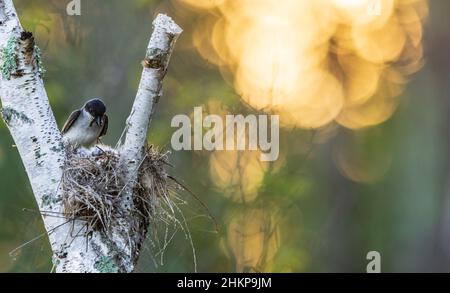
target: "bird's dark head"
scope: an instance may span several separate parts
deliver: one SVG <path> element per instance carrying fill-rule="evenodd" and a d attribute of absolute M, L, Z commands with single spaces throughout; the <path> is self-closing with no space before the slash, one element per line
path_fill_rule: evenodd
<path fill-rule="evenodd" d="M 93 100 L 89 100 L 85 105 L 84 108 L 93 118 L 91 125 L 95 122 L 96 124 L 100 126 L 102 119 L 105 114 L 106 110 L 106 107 L 103 102 L 99 99 L 91 99 Z"/>
<path fill-rule="evenodd" d="M 106 110 L 106 107 L 103 102 L 99 99 L 92 99 L 87 102 L 84 107 L 86 111 L 94 117 L 101 117 L 105 114 Z"/>

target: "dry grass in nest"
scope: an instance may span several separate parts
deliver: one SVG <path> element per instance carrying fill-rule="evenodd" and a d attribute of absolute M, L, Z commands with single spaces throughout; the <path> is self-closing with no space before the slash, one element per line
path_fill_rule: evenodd
<path fill-rule="evenodd" d="M 102 151 L 98 151 L 97 154 L 92 155 L 81 152 L 71 153 L 66 160 L 62 182 L 64 198 L 64 212 L 67 218 L 86 221 L 89 230 L 109 232 L 114 222 L 120 216 L 120 196 L 125 186 L 119 170 L 119 157 L 117 151 L 105 146 L 101 146 Z M 135 188 L 134 211 L 141 219 L 144 224 L 148 225 L 160 198 L 168 198 L 168 192 L 167 175 L 164 168 L 167 164 L 167 153 L 162 153 L 150 146 L 146 151 L 145 157 L 141 164 L 139 171 L 139 178 Z"/>
<path fill-rule="evenodd" d="M 65 164 L 61 186 L 63 190 L 64 211 L 66 218 L 85 221 L 87 226 L 86 237 L 90 231 L 103 231 L 106 235 L 110 235 L 117 219 L 121 217 L 120 200 L 125 184 L 121 179 L 119 168 L 119 157 L 117 151 L 107 146 L 100 145 L 101 151 L 97 151 L 93 154 L 79 151 L 75 153 L 70 151 Z M 164 263 L 164 251 L 172 241 L 176 233 L 181 231 L 192 249 L 194 268 L 196 272 L 196 252 L 189 229 L 187 220 L 182 210 L 188 207 L 188 202 L 178 193 L 185 191 L 192 195 L 209 214 L 208 208 L 190 191 L 177 180 L 166 173 L 165 168 L 169 166 L 167 154 L 151 147 L 146 150 L 145 156 L 140 166 L 138 180 L 135 184 L 133 203 L 134 203 L 133 215 L 137 231 L 143 228 L 151 227 L 151 231 L 145 248 L 149 250 L 155 267 Z M 212 219 L 217 229 L 217 223 L 210 214 L 206 216 Z M 202 216 L 193 211 L 193 218 Z"/>

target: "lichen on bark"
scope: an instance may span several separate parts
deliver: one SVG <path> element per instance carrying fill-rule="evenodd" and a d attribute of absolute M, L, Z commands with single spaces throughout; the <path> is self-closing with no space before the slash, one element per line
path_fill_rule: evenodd
<path fill-rule="evenodd" d="M 31 119 L 23 113 L 19 112 L 12 108 L 8 107 L 5 107 L 1 109 L 1 115 L 4 121 L 9 126 L 13 118 L 17 119 L 22 122 L 28 124 L 34 123 L 33 122 L 33 120 Z"/>
<path fill-rule="evenodd" d="M 118 268 L 116 264 L 110 257 L 106 256 L 101 256 L 94 265 L 95 269 L 96 269 L 101 273 L 116 273 L 118 272 Z"/>
<path fill-rule="evenodd" d="M 42 79 L 42 77 L 44 77 L 46 70 L 43 64 L 42 57 L 42 55 L 41 50 L 39 46 L 35 45 L 34 48 L 36 64 L 38 68 L 38 71 Z"/>
<path fill-rule="evenodd" d="M 1 53 L 1 63 L 0 68 L 3 78 L 8 80 L 10 79 L 12 74 L 17 71 L 18 67 L 18 60 L 16 52 L 18 43 L 18 38 L 14 36 L 11 36 L 8 40 L 6 45 L 2 48 Z"/>

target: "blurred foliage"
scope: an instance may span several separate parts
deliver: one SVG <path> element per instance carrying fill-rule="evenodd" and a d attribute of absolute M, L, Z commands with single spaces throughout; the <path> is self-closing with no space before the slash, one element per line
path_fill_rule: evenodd
<path fill-rule="evenodd" d="M 450 271 L 450 168 L 449 98 L 450 82 L 448 54 L 450 50 L 448 18 L 444 13 L 450 10 L 450 2 L 413 0 L 382 0 L 388 9 L 366 20 L 358 9 L 367 1 L 331 0 L 306 1 L 150 0 L 82 0 L 82 16 L 66 16 L 66 0 L 14 0 L 24 27 L 34 33 L 46 68 L 45 85 L 59 125 L 63 123 L 69 113 L 91 97 L 102 97 L 108 105 L 111 126 L 104 142 L 115 146 L 133 101 L 141 70 L 140 64 L 150 35 L 152 18 L 159 12 L 169 13 L 185 30 L 177 44 L 164 85 L 164 93 L 149 131 L 149 142 L 170 149 L 171 119 L 176 114 L 192 114 L 194 106 L 202 106 L 210 114 L 248 114 L 263 111 L 280 113 L 283 125 L 280 135 L 280 159 L 271 163 L 260 162 L 258 152 L 173 152 L 170 158 L 174 166 L 169 172 L 192 190 L 209 208 L 219 225 L 218 233 L 200 203 L 183 191 L 178 197 L 191 203 L 184 210 L 196 251 L 198 272 L 254 271 L 283 272 L 365 272 L 367 251 L 376 250 L 382 254 L 382 271 Z M 47 272 L 51 270 L 50 249 L 44 236 L 9 256 L 9 252 L 44 232 L 24 169 L 5 124 L 0 125 L 0 272 Z M 194 257 L 185 233 L 178 232 L 164 253 L 155 253 L 155 243 L 146 243 L 137 272 L 182 272 L 194 270 Z M 430 18 L 423 27 L 429 9 Z M 420 72 L 408 80 L 424 64 Z"/>

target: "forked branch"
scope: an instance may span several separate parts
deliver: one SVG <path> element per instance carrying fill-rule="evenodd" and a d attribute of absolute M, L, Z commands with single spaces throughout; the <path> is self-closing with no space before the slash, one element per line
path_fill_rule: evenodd
<path fill-rule="evenodd" d="M 115 227 L 107 238 L 102 231 L 88 231 L 84 222 L 77 219 L 69 218 L 64 213 L 64 195 L 61 186 L 65 162 L 68 154 L 63 142 L 47 97 L 42 78 L 43 72 L 40 51 L 36 45 L 32 34 L 23 30 L 14 7 L 12 0 L 0 0 L 0 67 L 1 71 L 0 84 L 1 114 L 14 140 L 24 165 L 49 238 L 53 254 L 53 262 L 57 272 L 129 272 L 133 271 L 141 245 L 145 238 L 147 227 L 141 227 L 136 231 L 135 219 L 130 216 L 121 218 L 115 221 Z M 154 29 L 143 64 L 144 68 L 141 81 L 131 114 L 127 121 L 125 140 L 119 151 L 120 163 L 123 179 L 126 184 L 120 199 L 120 215 L 132 215 L 128 212 L 133 208 L 134 196 L 134 185 L 137 180 L 139 165 L 143 158 L 148 128 L 155 105 L 161 95 L 162 81 L 165 75 L 174 44 L 181 30 L 168 16 L 158 15 L 153 24 Z"/>

